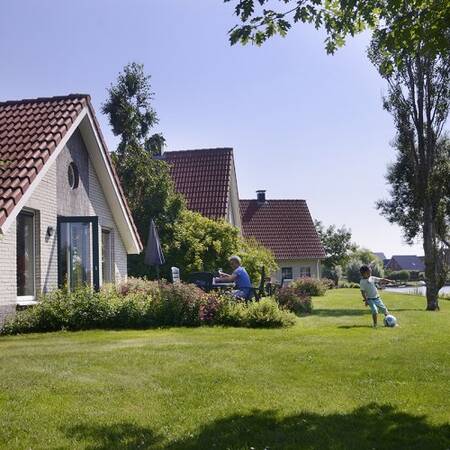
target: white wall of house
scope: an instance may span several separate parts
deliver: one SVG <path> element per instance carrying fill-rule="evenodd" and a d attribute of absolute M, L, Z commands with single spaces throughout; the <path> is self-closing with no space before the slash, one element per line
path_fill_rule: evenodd
<path fill-rule="evenodd" d="M 31 211 L 35 214 L 35 225 L 36 261 L 35 269 L 36 279 L 36 293 L 47 292 L 57 287 L 58 280 L 57 251 L 57 215 L 79 216 L 86 215 L 99 216 L 99 226 L 106 228 L 112 232 L 113 252 L 113 278 L 118 281 L 127 277 L 127 253 L 110 208 L 106 201 L 95 170 L 89 158 L 80 134 L 76 132 L 71 138 L 54 163 L 37 186 L 24 208 Z M 16 221 L 12 225 L 4 235 L 0 234 L 0 325 L 6 315 L 14 312 L 17 302 L 16 235 Z M 87 177 L 84 184 L 76 190 L 72 191 L 68 185 L 67 176 L 68 165 L 79 157 L 86 152 L 86 171 Z M 49 227 L 53 228 L 54 232 L 52 236 L 46 235 Z M 101 247 L 101 238 L 98 243 Z"/>
<path fill-rule="evenodd" d="M 273 275 L 279 282 L 283 277 L 283 268 L 292 270 L 292 275 L 293 279 L 305 276 L 309 273 L 311 277 L 316 278 L 320 278 L 321 267 L 319 259 L 300 259 L 296 260 L 282 260 L 276 261 L 280 269 Z M 290 272 L 287 269 L 286 272 Z"/>

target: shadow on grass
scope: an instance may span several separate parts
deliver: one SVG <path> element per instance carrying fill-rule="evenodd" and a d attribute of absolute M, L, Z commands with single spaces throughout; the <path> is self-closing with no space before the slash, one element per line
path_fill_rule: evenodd
<path fill-rule="evenodd" d="M 342 325 L 337 327 L 337 328 L 342 329 L 349 329 L 366 328 L 373 328 L 373 326 L 371 325 Z"/>
<path fill-rule="evenodd" d="M 118 423 L 120 424 L 104 425 L 82 424 L 70 428 L 64 431 L 70 438 L 78 443 L 82 443 L 84 449 L 89 450 L 106 450 L 119 449 L 124 450 L 147 449 L 152 449 L 161 440 L 149 429 L 129 423 Z"/>
<path fill-rule="evenodd" d="M 322 415 L 307 412 L 280 419 L 274 411 L 256 411 L 247 415 L 234 415 L 218 420 L 206 425 L 197 432 L 173 444 L 164 445 L 162 437 L 157 437 L 148 429 L 126 424 L 97 427 L 88 424 L 68 430 L 69 437 L 89 443 L 85 448 L 92 450 L 121 449 L 149 449 L 156 448 L 165 450 L 232 449 L 311 450 L 425 450 L 441 450 L 450 448 L 450 424 L 432 425 L 428 423 L 425 416 L 416 416 L 402 412 L 388 405 L 369 404 L 350 413 Z"/>
<path fill-rule="evenodd" d="M 312 314 L 324 317 L 332 317 L 351 316 L 355 316 L 366 315 L 368 311 L 357 309 L 314 309 Z"/>
<path fill-rule="evenodd" d="M 370 309 L 368 308 L 366 309 L 314 309 L 312 314 L 324 317 L 336 317 L 351 316 L 355 316 L 370 315 Z M 424 311 L 424 309 L 416 308 L 389 308 L 389 311 L 392 313 L 398 312 L 415 311 Z"/>

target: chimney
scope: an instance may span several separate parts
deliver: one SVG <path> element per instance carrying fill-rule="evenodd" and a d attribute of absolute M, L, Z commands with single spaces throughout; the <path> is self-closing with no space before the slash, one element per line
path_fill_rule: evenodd
<path fill-rule="evenodd" d="M 257 197 L 257 203 L 260 205 L 262 205 L 266 203 L 266 190 L 258 190 L 256 191 Z"/>

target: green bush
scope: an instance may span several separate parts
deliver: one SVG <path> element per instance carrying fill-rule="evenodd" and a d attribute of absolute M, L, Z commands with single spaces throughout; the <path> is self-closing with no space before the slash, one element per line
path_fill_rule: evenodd
<path fill-rule="evenodd" d="M 277 291 L 276 295 L 276 299 L 278 303 L 282 308 L 290 311 L 298 315 L 311 313 L 313 308 L 312 301 L 311 297 L 307 294 L 303 293 L 296 288 L 292 286 L 284 287 Z"/>
<path fill-rule="evenodd" d="M 259 328 L 261 327 L 266 328 L 285 327 L 294 325 L 296 321 L 296 317 L 290 312 L 280 309 L 276 301 L 271 298 L 264 298 L 257 302 L 250 302 L 245 310 L 244 322 L 248 327 L 255 328 Z"/>
<path fill-rule="evenodd" d="M 331 268 L 326 266 L 323 266 L 321 276 L 322 276 L 322 280 L 330 280 L 332 281 L 334 286 L 337 286 L 342 276 L 342 270 L 341 266 L 338 265 Z"/>
<path fill-rule="evenodd" d="M 340 281 L 338 287 L 341 288 L 350 288 L 359 289 L 360 287 L 359 283 L 350 282 L 342 281 Z"/>
<path fill-rule="evenodd" d="M 299 278 L 295 280 L 291 283 L 291 287 L 295 288 L 299 293 L 311 296 L 323 296 L 328 288 L 328 284 L 325 283 L 321 280 L 313 278 L 307 277 Z"/>
<path fill-rule="evenodd" d="M 387 278 L 396 281 L 401 281 L 405 282 L 409 281 L 410 277 L 410 273 L 406 270 L 402 270 L 400 271 L 394 271 L 389 274 Z"/>
<path fill-rule="evenodd" d="M 133 328 L 145 328 L 161 326 L 198 326 L 210 324 L 255 327 L 280 327 L 292 325 L 296 319 L 294 315 L 278 306 L 274 299 L 263 299 L 260 303 L 252 302 L 246 304 L 229 297 L 222 297 L 214 293 L 206 294 L 195 286 L 187 284 L 172 284 L 132 279 L 125 283 L 121 283 L 117 287 L 109 286 L 99 292 L 94 292 L 86 288 L 70 293 L 64 290 L 58 290 L 41 297 L 38 304 L 26 310 L 17 312 L 14 318 L 7 320 L 0 334 L 13 334 L 65 330 L 82 330 L 96 328 L 110 329 Z"/>

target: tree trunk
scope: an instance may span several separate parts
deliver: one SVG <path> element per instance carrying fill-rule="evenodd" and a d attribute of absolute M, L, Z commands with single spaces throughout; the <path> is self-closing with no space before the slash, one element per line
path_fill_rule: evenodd
<path fill-rule="evenodd" d="M 426 201 L 424 209 L 423 242 L 425 258 L 426 293 L 427 301 L 427 305 L 426 310 L 433 311 L 439 310 L 438 295 L 441 286 L 439 286 L 439 251 L 437 247 L 437 243 L 435 226 L 433 218 L 433 214 L 432 205 Z"/>

